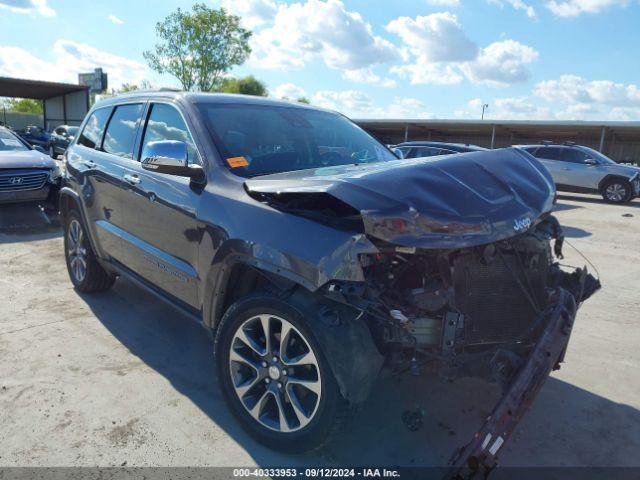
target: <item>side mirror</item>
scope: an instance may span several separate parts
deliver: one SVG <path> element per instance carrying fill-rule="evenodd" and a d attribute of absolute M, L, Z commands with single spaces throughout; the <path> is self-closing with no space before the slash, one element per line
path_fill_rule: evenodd
<path fill-rule="evenodd" d="M 588 158 L 583 162 L 587 165 L 593 166 L 598 164 L 597 161 L 591 158 Z"/>
<path fill-rule="evenodd" d="M 47 153 L 44 148 L 38 145 L 36 145 L 32 147 L 33 149 L 41 153 Z"/>
<path fill-rule="evenodd" d="M 203 168 L 199 165 L 188 165 L 188 152 L 186 144 L 180 141 L 167 140 L 165 141 L 149 142 L 144 149 L 145 156 L 142 160 L 142 169 L 170 175 L 189 177 L 193 179 L 201 179 L 204 175 Z"/>

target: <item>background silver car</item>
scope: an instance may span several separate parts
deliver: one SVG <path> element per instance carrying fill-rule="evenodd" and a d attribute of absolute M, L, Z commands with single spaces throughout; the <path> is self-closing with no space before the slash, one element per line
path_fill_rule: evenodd
<path fill-rule="evenodd" d="M 640 168 L 636 167 L 618 164 L 601 153 L 588 147 L 579 145 L 568 145 L 545 144 L 541 145 L 519 145 L 515 147 L 525 151 L 537 158 L 548 168 L 559 191 L 564 191 L 580 193 L 600 193 L 605 201 L 618 204 L 627 203 L 640 194 Z"/>

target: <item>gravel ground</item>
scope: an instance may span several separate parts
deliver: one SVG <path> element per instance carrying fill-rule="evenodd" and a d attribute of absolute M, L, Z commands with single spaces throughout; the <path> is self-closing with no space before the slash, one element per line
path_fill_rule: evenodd
<path fill-rule="evenodd" d="M 419 378 L 381 378 L 373 397 L 352 420 L 348 429 L 336 443 L 316 454 L 284 457 L 254 443 L 237 425 L 221 400 L 212 363 L 212 344 L 205 330 L 125 280 L 119 280 L 110 292 L 92 296 L 79 295 L 72 288 L 65 270 L 60 227 L 34 206 L 1 206 L 0 217 L 0 466 L 163 466 L 402 465 L 444 465 L 455 448 L 466 442 L 498 399 L 497 388 L 472 379 L 447 383 L 428 373 Z M 581 309 L 563 368 L 551 376 L 533 407 L 500 457 L 503 465 L 534 466 L 640 466 L 640 341 L 638 280 L 640 276 L 640 199 L 627 206 L 611 206 L 589 196 L 562 196 L 557 211 L 570 241 L 597 266 L 605 287 Z M 413 433 L 401 422 L 402 411 L 417 408 L 424 410 L 424 426 Z M 582 265 L 585 261 L 567 245 L 567 264 Z"/>

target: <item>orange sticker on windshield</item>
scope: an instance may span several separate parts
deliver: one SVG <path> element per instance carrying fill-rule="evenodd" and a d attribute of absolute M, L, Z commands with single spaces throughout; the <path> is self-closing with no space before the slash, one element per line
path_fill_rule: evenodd
<path fill-rule="evenodd" d="M 231 168 L 235 168 L 244 167 L 248 166 L 249 164 L 247 160 L 244 156 L 239 156 L 241 157 L 237 157 L 227 158 L 226 160 L 228 164 Z"/>

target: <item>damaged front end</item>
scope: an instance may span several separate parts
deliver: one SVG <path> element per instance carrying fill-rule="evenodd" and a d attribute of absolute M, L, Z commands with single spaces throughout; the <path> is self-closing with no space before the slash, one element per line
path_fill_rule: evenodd
<path fill-rule="evenodd" d="M 558 368 L 563 359 L 578 306 L 600 288 L 599 282 L 583 268 L 568 272 L 561 268 L 557 260 L 562 258 L 563 233 L 556 219 L 549 215 L 524 233 L 490 244 L 459 249 L 427 250 L 378 244 L 379 254 L 361 256 L 366 283 L 333 282 L 325 287 L 325 294 L 334 300 L 354 306 L 365 313 L 377 344 L 386 355 L 390 367 L 400 371 L 408 369 L 414 374 L 419 375 L 421 364 L 436 361 L 442 374 L 450 377 L 474 376 L 501 384 L 504 395 L 483 426 L 468 445 L 455 454 L 452 462 L 460 479 L 488 473 L 495 465 L 498 452 L 532 402 L 551 370 Z"/>
<path fill-rule="evenodd" d="M 452 458 L 453 476 L 464 478 L 486 475 L 496 464 L 496 456 L 552 370 L 562 363 L 578 306 L 600 288 L 599 281 L 582 268 L 567 271 L 560 267 L 564 237 L 558 221 L 551 215 L 556 190 L 549 173 L 536 159 L 509 148 L 429 160 L 419 159 L 368 165 L 357 165 L 268 176 L 245 183 L 249 195 L 280 210 L 365 236 L 372 246 L 369 253 L 353 252 L 326 277 L 338 279 L 326 283 L 317 291 L 332 300 L 357 309 L 357 320 L 366 322 L 379 351 L 385 355 L 387 366 L 399 372 L 408 370 L 417 375 L 425 363 L 437 364 L 445 377 L 476 376 L 502 385 L 504 395 L 480 431 Z M 354 262 L 359 262 L 359 276 L 350 281 L 339 274 Z"/>

